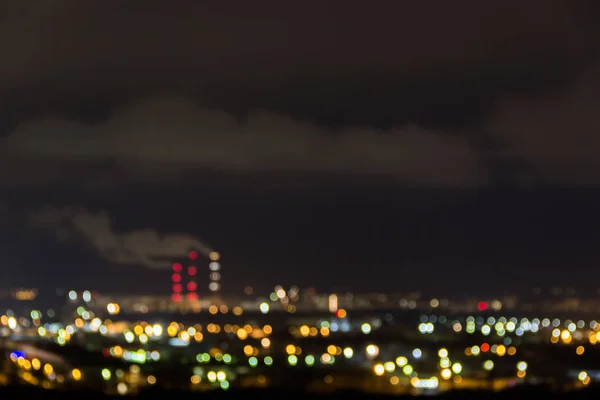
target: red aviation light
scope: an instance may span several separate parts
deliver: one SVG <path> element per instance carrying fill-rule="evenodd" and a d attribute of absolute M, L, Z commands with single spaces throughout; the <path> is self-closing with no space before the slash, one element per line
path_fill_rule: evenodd
<path fill-rule="evenodd" d="M 179 293 L 173 293 L 171 297 L 173 302 L 181 302 L 182 300 L 182 295 Z"/>
<path fill-rule="evenodd" d="M 197 300 L 198 298 L 198 294 L 194 292 L 190 292 L 192 293 L 187 293 L 186 297 L 187 297 L 188 300 Z"/>

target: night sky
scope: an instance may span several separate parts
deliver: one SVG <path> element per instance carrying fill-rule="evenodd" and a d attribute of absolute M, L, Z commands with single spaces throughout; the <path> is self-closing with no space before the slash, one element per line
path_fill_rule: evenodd
<path fill-rule="evenodd" d="M 456 296 L 465 293 L 522 293 L 537 285 L 596 289 L 600 263 L 600 121 L 595 112 L 600 108 L 600 4 L 596 1 L 500 1 L 378 2 L 368 5 L 342 1 L 288 3 L 279 1 L 248 2 L 80 1 L 24 2 L 2 1 L 0 14 L 0 288 L 19 286 L 85 288 L 116 292 L 169 293 L 169 270 L 117 261 L 72 233 L 62 238 L 60 221 L 40 221 L 40 211 L 69 209 L 80 215 L 95 215 L 104 210 L 119 238 L 146 228 L 164 238 L 173 233 L 199 238 L 222 252 L 224 293 L 239 293 L 246 284 L 267 290 L 277 284 L 387 291 L 419 290 Z M 148 242 L 133 243 L 136 253 L 145 253 Z M 89 228 L 98 244 L 103 233 Z"/>

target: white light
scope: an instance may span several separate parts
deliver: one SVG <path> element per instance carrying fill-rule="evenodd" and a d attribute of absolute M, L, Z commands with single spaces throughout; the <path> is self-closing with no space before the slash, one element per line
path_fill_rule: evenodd
<path fill-rule="evenodd" d="M 126 384 L 122 382 L 117 385 L 117 391 L 120 395 L 124 395 L 128 392 L 128 388 Z"/>
<path fill-rule="evenodd" d="M 369 334 L 371 332 L 371 328 L 370 324 L 366 323 L 363 323 L 361 326 L 361 331 L 365 334 Z"/>
<path fill-rule="evenodd" d="M 366 347 L 366 352 L 369 357 L 375 357 L 379 354 L 379 350 L 378 346 L 374 345 L 375 344 L 371 344 Z"/>
<path fill-rule="evenodd" d="M 399 356 L 396 360 L 396 364 L 400 367 L 404 367 L 408 362 L 407 358 L 402 356 Z"/>
<path fill-rule="evenodd" d="M 335 313 L 338 309 L 338 296 L 334 294 L 332 294 L 329 296 L 328 303 L 329 311 L 333 313 Z"/>
<path fill-rule="evenodd" d="M 429 379 L 418 379 L 418 378 L 411 381 L 411 383 L 415 388 L 434 389 L 438 387 L 439 383 L 438 379 L 435 377 L 433 377 Z"/>

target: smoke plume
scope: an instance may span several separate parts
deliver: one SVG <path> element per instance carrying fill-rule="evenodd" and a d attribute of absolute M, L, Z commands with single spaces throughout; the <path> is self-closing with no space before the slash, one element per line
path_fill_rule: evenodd
<path fill-rule="evenodd" d="M 115 264 L 128 265 L 137 265 L 155 269 L 170 268 L 173 261 L 184 257 L 189 251 L 193 249 L 208 257 L 213 250 L 200 240 L 189 235 L 177 233 L 162 234 L 150 229 L 137 230 L 124 233 L 117 232 L 113 229 L 110 217 L 107 212 L 92 213 L 84 209 L 65 208 L 61 209 L 48 209 L 30 214 L 27 221 L 31 226 L 51 230 L 58 241 L 82 241 L 92 248 L 97 254 L 107 261 Z"/>

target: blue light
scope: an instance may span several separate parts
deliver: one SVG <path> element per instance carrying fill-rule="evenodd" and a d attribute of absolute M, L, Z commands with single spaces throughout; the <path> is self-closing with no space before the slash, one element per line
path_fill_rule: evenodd
<path fill-rule="evenodd" d="M 171 338 L 167 341 L 170 346 L 177 347 L 185 347 L 189 346 L 190 343 L 179 338 Z"/>
<path fill-rule="evenodd" d="M 26 358 L 26 354 L 24 352 L 15 350 L 11 353 L 11 357 L 18 358 Z"/>

